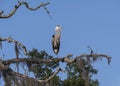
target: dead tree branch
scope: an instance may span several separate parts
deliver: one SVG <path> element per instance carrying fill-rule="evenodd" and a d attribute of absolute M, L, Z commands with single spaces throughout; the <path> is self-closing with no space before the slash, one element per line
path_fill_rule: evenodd
<path fill-rule="evenodd" d="M 46 59 L 30 58 L 29 57 L 27 58 L 17 58 L 19 59 L 16 58 L 2 61 L 3 64 L 8 65 L 13 64 L 11 63 L 24 62 L 34 64 L 46 63 L 53 62 L 61 62 L 59 61 L 63 62 L 67 62 L 70 63 L 74 61 L 68 58 L 69 57 L 60 58 Z"/>
<path fill-rule="evenodd" d="M 0 72 L 1 71 L 4 73 L 5 72 L 10 75 L 13 76 L 17 76 L 23 79 L 25 79 L 29 80 L 29 79 L 35 82 L 37 82 L 41 84 L 42 83 L 46 83 L 50 80 L 57 74 L 60 73 L 58 72 L 63 70 L 59 67 L 58 67 L 54 73 L 46 79 L 45 80 L 41 80 L 33 78 L 28 76 L 14 71 L 10 68 L 3 68 L 6 66 L 3 64 L 1 62 L 0 65 L 2 65 L 1 64 L 5 66 L 2 66 L 0 66 Z M 6 76 L 6 75 L 5 74 L 5 76 Z"/>
<path fill-rule="evenodd" d="M 32 11 L 35 11 L 41 8 L 41 7 L 45 7 L 47 5 L 51 3 L 48 2 L 39 4 L 37 7 L 33 8 L 29 6 L 27 2 L 23 1 L 21 3 L 19 0 L 17 6 L 16 4 L 13 10 L 7 15 L 4 15 L 4 11 L 0 11 L 0 18 L 9 18 L 15 14 L 18 9 L 21 5 L 25 5 L 26 8 Z M 49 11 L 47 10 L 46 10 L 49 15 L 50 15 Z"/>
<path fill-rule="evenodd" d="M 11 71 L 11 74 L 15 74 L 13 75 L 20 77 L 24 79 L 26 78 L 34 80 L 40 83 L 46 82 L 46 83 L 51 79 L 57 74 L 58 74 L 58 72 L 62 70 L 59 66 L 56 70 L 48 79 L 42 80 L 35 79 L 26 75 L 24 75 L 14 71 Z"/>
<path fill-rule="evenodd" d="M 90 57 L 94 57 L 92 59 L 93 63 L 97 58 L 98 60 L 98 57 L 102 57 L 99 59 L 106 58 L 108 61 L 108 65 L 111 61 L 111 57 L 107 55 L 103 54 L 97 54 L 93 53 L 91 54 L 87 55 L 89 54 L 83 54 L 75 58 L 75 60 L 83 58 L 85 58 L 89 61 L 90 61 Z"/>
<path fill-rule="evenodd" d="M 2 61 L 3 64 L 8 65 L 12 64 L 13 63 L 20 62 L 24 62 L 34 64 L 46 63 L 55 62 L 62 62 L 71 63 L 76 62 L 79 60 L 77 59 L 86 58 L 89 62 L 90 58 L 91 57 L 95 58 L 96 59 L 100 57 L 103 58 L 107 58 L 108 62 L 109 63 L 110 63 L 111 57 L 107 55 L 103 54 L 88 54 L 90 55 L 86 54 L 83 54 L 73 59 L 69 58 L 73 55 L 68 55 L 62 58 L 55 58 L 49 59 L 45 59 L 31 58 L 17 58 L 19 59 L 16 58 L 8 60 L 6 60 Z M 94 63 L 94 59 L 92 60 Z"/>
<path fill-rule="evenodd" d="M 1 45 L 0 46 L 2 47 L 2 43 L 3 41 L 7 41 L 8 43 L 12 43 L 11 42 L 15 44 L 15 49 L 16 57 L 18 57 L 18 54 L 21 52 L 19 50 L 23 49 L 24 55 L 27 55 L 27 50 L 25 46 L 21 43 L 20 42 L 13 39 L 9 37 L 10 38 L 0 38 L 0 43 Z"/>

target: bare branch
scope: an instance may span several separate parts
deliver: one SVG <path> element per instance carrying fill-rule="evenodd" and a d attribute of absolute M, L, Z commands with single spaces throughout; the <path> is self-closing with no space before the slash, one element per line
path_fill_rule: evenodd
<path fill-rule="evenodd" d="M 19 41 L 17 41 L 11 38 L 0 38 L 0 44 L 2 41 L 7 41 L 8 43 L 13 42 L 15 44 L 15 50 L 17 50 L 16 52 L 16 54 L 18 58 L 18 55 L 17 54 L 18 54 L 18 48 L 17 47 L 21 47 L 23 50 L 25 55 L 27 55 L 27 50 L 26 47 L 21 43 Z M 17 49 L 16 48 L 17 48 Z"/>
<path fill-rule="evenodd" d="M 107 58 L 108 62 L 108 65 L 110 63 L 111 59 L 111 57 L 107 55 L 103 54 L 97 54 L 93 53 L 91 54 L 87 55 L 89 54 L 83 54 L 75 58 L 76 60 L 80 58 L 86 58 L 87 60 L 91 60 L 88 58 L 93 57 L 93 61 L 94 63 L 94 59 L 98 59 L 98 57 L 105 58 Z"/>
<path fill-rule="evenodd" d="M 0 71 L 4 71 L 2 72 L 6 71 L 9 75 L 13 76 L 17 76 L 21 78 L 26 80 L 27 79 L 28 79 L 32 81 L 34 81 L 40 83 L 46 83 L 50 80 L 57 74 L 60 73 L 58 72 L 63 70 L 59 67 L 58 67 L 54 73 L 46 79 L 45 80 L 41 80 L 30 77 L 26 75 L 22 74 L 18 72 L 13 71 L 11 68 L 4 68 L 4 66 L 2 67 L 0 67 Z M 2 64 L 3 65 L 5 64 L 0 63 L 0 66 Z"/>
<path fill-rule="evenodd" d="M 71 63 L 75 61 L 74 59 L 70 59 L 69 57 L 73 55 L 68 55 L 62 58 L 58 58 L 46 59 L 40 59 L 36 57 L 37 58 L 28 58 L 30 57 L 26 58 L 22 57 L 23 58 L 15 58 L 7 60 L 2 61 L 3 64 L 8 65 L 13 64 L 11 63 L 24 62 L 34 64 L 48 63 L 51 62 L 64 62 Z"/>
<path fill-rule="evenodd" d="M 59 66 L 57 69 L 48 79 L 42 80 L 35 79 L 31 77 L 21 74 L 17 72 L 11 71 L 11 73 L 19 77 L 23 78 L 27 78 L 35 80 L 39 82 L 39 83 L 46 82 L 46 83 L 51 79 L 57 74 L 60 73 L 58 72 L 62 70 Z"/>
<path fill-rule="evenodd" d="M 47 7 L 44 6 L 44 10 L 46 11 L 50 18 L 51 18 L 51 16 L 49 10 L 48 11 Z"/>
<path fill-rule="evenodd" d="M 77 62 L 79 58 L 91 58 L 89 57 L 97 58 L 102 57 L 103 58 L 107 58 L 108 59 L 108 63 L 110 63 L 111 57 L 107 55 L 101 54 L 89 54 L 91 55 L 85 54 L 83 54 L 73 59 L 69 58 L 73 55 L 68 55 L 62 58 L 58 58 L 46 59 L 30 58 L 20 58 L 16 59 L 16 58 L 8 60 L 1 61 L 6 65 L 9 65 L 13 63 L 20 62 L 27 62 L 33 64 L 47 63 L 52 62 L 63 62 L 70 63 Z"/>
<path fill-rule="evenodd" d="M 51 79 L 57 74 L 58 74 L 58 72 L 62 70 L 59 66 L 57 69 L 53 74 L 54 75 L 51 75 L 48 79 L 44 80 L 47 82 Z"/>
<path fill-rule="evenodd" d="M 13 10 L 7 15 L 3 15 L 4 13 L 4 11 L 0 11 L 0 18 L 9 18 L 15 14 L 17 10 L 21 5 L 25 5 L 26 8 L 32 11 L 35 11 L 41 8 L 41 7 L 45 7 L 46 5 L 51 4 L 49 2 L 43 3 L 42 3 L 36 7 L 34 8 L 30 7 L 27 2 L 23 1 L 21 3 L 19 0 L 17 6 L 16 4 Z M 50 13 L 48 12 L 50 11 L 46 10 L 48 14 Z"/>

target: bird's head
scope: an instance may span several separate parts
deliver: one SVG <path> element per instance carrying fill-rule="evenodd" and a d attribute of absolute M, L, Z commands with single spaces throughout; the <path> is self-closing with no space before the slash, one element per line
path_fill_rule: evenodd
<path fill-rule="evenodd" d="M 62 28 L 60 25 L 56 25 L 55 30 L 55 31 L 59 31 L 63 29 Z"/>

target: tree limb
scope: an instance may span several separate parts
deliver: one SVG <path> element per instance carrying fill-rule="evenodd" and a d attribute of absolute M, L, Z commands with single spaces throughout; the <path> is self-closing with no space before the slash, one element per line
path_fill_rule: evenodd
<path fill-rule="evenodd" d="M 21 43 L 19 41 L 17 41 L 9 37 L 9 38 L 0 38 L 0 43 L 1 45 L 0 46 L 2 46 L 2 43 L 3 41 L 7 41 L 9 43 L 13 42 L 15 44 L 15 51 L 17 56 L 16 57 L 18 57 L 18 53 L 20 52 L 18 51 L 19 49 L 18 49 L 18 46 L 20 49 L 22 48 L 24 52 L 24 55 L 27 55 L 27 50 L 26 47 Z M 16 48 L 17 48 L 17 49 Z M 17 50 L 17 51 L 16 51 Z"/>
<path fill-rule="evenodd" d="M 3 15 L 4 13 L 4 11 L 0 11 L 0 18 L 9 18 L 15 14 L 17 10 L 21 5 L 25 5 L 26 8 L 32 11 L 35 11 L 42 7 L 44 7 L 49 4 L 51 3 L 48 2 L 39 4 L 37 7 L 33 8 L 29 6 L 27 2 L 23 1 L 21 3 L 19 0 L 17 6 L 16 4 L 13 10 L 7 15 Z M 47 11 L 46 9 L 47 13 L 49 13 L 48 10 Z"/>
<path fill-rule="evenodd" d="M 41 80 L 30 77 L 26 75 L 22 74 L 18 72 L 13 71 L 11 68 L 6 68 L 6 69 L 2 67 L 1 66 L 0 71 L 4 72 L 3 73 L 7 72 L 6 73 L 12 76 L 20 77 L 21 78 L 25 80 L 26 79 L 31 79 L 29 80 L 34 81 L 40 83 L 46 83 L 50 80 L 57 74 L 60 73 L 58 72 L 63 70 L 59 67 L 58 67 L 54 73 L 46 79 L 45 80 Z M 3 63 L 3 65 L 4 65 L 4 64 Z M 5 76 L 6 76 L 6 75 L 5 74 Z"/>
<path fill-rule="evenodd" d="M 4 63 L 5 65 L 9 65 L 13 63 L 16 63 L 16 62 L 26 62 L 27 63 L 27 62 L 32 64 L 49 63 L 49 62 L 66 62 L 66 63 L 73 63 L 73 62 L 77 62 L 79 58 L 81 59 L 81 58 L 90 58 L 90 57 L 93 57 L 93 58 L 99 58 L 99 57 L 106 58 L 108 59 L 108 63 L 110 63 L 111 57 L 107 55 L 104 54 L 90 54 L 88 55 L 88 54 L 83 54 L 73 59 L 70 58 L 72 55 L 68 55 L 62 58 L 52 58 L 52 59 L 38 59 L 38 58 L 30 58 L 28 57 L 28 58 L 18 58 L 18 59 L 15 58 L 14 59 L 10 59 L 10 60 L 5 60 L 1 62 Z M 88 59 L 87 60 L 88 60 Z M 90 60 L 90 59 L 89 59 Z M 94 60 L 93 61 L 94 61 Z"/>
<path fill-rule="evenodd" d="M 98 59 L 98 57 L 105 58 L 108 60 L 108 65 L 111 61 L 111 57 L 107 55 L 103 54 L 97 54 L 93 53 L 91 54 L 87 55 L 89 54 L 83 54 L 75 58 L 75 60 L 80 59 L 78 58 L 82 59 L 80 58 L 87 58 L 85 59 L 90 60 L 90 57 L 93 57 L 92 60 L 94 63 L 94 60 Z"/>

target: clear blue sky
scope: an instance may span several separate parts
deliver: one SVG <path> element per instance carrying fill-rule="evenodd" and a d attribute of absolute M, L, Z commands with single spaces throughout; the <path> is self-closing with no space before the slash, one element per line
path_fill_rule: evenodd
<path fill-rule="evenodd" d="M 5 37 L 3 38 L 10 36 L 15 39 L 20 41 L 21 42 L 26 46 L 28 50 L 31 50 L 32 48 L 36 48 L 40 50 L 45 50 L 50 54 L 54 56 L 55 56 L 52 50 L 51 45 L 51 35 L 55 32 L 54 30 L 55 26 L 59 24 L 63 27 L 61 41 L 61 45 L 59 55 L 60 57 L 64 56 L 68 54 L 74 54 L 74 56 L 79 56 L 79 55 L 84 53 L 88 53 L 88 46 L 91 46 L 96 53 L 108 54 L 112 57 L 112 61 L 110 65 L 107 65 L 107 60 L 100 61 L 94 64 L 94 67 L 99 71 L 97 75 L 93 78 L 97 78 L 100 82 L 100 86 L 120 86 L 120 68 L 117 66 L 120 65 L 120 1 L 118 0 L 68 0 L 48 0 L 51 4 L 47 6 L 51 14 L 52 18 L 49 18 L 49 17 L 43 8 L 37 11 L 33 12 L 30 11 L 25 8 L 25 6 L 21 6 L 14 16 L 8 19 L 0 19 L 0 36 Z M 13 50 L 12 44 L 8 44 L 6 43 L 4 44 L 3 45 L 3 49 L 0 53 L 0 55 L 5 54 L 5 59 L 15 57 L 15 56 L 12 50 Z M 6 14 L 13 8 L 16 2 L 11 0 L 1 0 L 0 3 L 0 10 L 4 9 Z M 38 2 L 44 2 L 44 0 L 28 0 L 29 4 L 34 7 L 38 5 L 37 1 Z"/>

